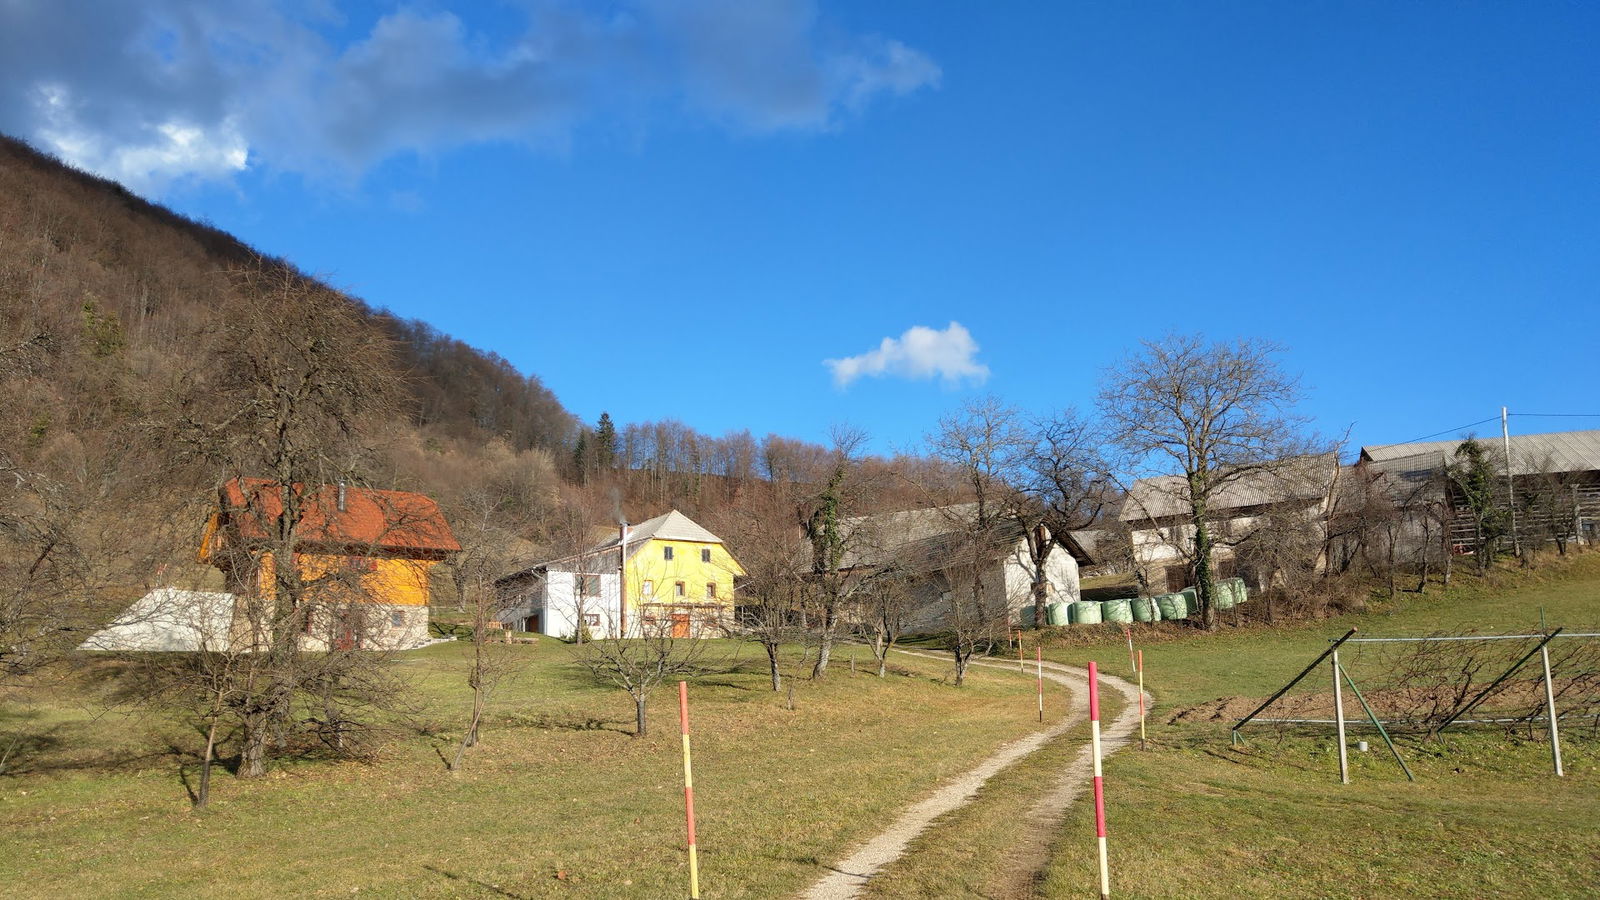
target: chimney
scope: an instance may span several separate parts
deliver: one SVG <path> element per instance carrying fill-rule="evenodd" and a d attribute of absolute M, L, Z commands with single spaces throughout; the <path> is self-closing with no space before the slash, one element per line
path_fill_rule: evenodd
<path fill-rule="evenodd" d="M 626 637 L 627 633 L 626 611 L 627 601 L 626 566 L 626 547 L 628 542 L 630 529 L 626 521 L 622 520 L 619 527 L 620 539 L 619 543 L 618 596 L 618 632 L 617 637 Z"/>
<path fill-rule="evenodd" d="M 345 480 L 341 479 L 337 485 L 337 510 L 342 513 L 346 511 L 347 488 Z"/>

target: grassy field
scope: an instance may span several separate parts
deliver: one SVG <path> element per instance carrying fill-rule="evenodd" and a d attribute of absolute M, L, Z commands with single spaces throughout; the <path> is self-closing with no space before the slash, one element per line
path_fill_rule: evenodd
<path fill-rule="evenodd" d="M 35 737 L 12 774 L 0 780 L 0 824 L 8 838 L 0 869 L 8 896 L 168 896 L 185 893 L 247 897 L 362 893 L 383 896 L 528 896 L 661 897 L 681 895 L 685 882 L 679 742 L 670 692 L 654 699 L 654 732 L 643 740 L 630 737 L 631 703 L 624 694 L 595 685 L 571 661 L 569 647 L 548 641 L 518 649 L 526 667 L 499 697 L 482 745 L 469 753 L 465 772 L 450 776 L 436 753 L 453 735 L 397 737 L 376 763 L 316 762 L 284 765 L 262 781 L 215 781 L 211 808 L 191 812 L 180 777 L 192 779 L 195 738 L 158 715 L 102 710 L 91 696 L 58 690 L 35 708 L 4 707 L 0 737 L 23 731 Z M 935 661 L 903 659 L 889 679 L 849 675 L 847 655 L 824 682 L 797 682 L 794 711 L 764 686 L 764 674 L 745 649 L 746 663 L 692 684 L 702 873 L 707 897 L 771 897 L 793 891 L 945 776 L 969 767 L 1003 741 L 1035 728 L 1032 683 L 1012 674 L 975 670 L 959 691 L 943 682 L 949 668 Z M 457 722 L 465 715 L 465 644 L 443 644 L 404 656 L 426 722 Z"/>
<path fill-rule="evenodd" d="M 1575 897 L 1600 895 L 1600 743 L 1573 730 L 1563 742 L 1567 778 L 1554 779 L 1543 734 L 1508 736 L 1497 730 L 1462 731 L 1428 746 L 1408 739 L 1402 746 L 1418 780 L 1409 784 L 1372 734 L 1373 751 L 1352 754 L 1352 785 L 1339 785 L 1332 734 L 1257 731 L 1243 748 L 1229 747 L 1228 723 L 1158 724 L 1172 710 L 1222 697 L 1265 697 L 1326 647 L 1328 639 L 1355 625 L 1366 635 L 1408 635 L 1469 628 L 1499 632 L 1537 628 L 1541 606 L 1550 625 L 1586 626 L 1600 623 L 1600 554 L 1586 554 L 1525 571 L 1502 571 L 1421 596 L 1410 594 L 1361 614 L 1296 627 L 1225 629 L 1216 634 L 1171 634 L 1172 629 L 1135 629 L 1146 658 L 1147 684 L 1160 705 L 1152 726 L 1152 750 L 1119 753 L 1106 766 L 1114 894 L 1130 897 L 1464 897 Z M 1040 890 L 1045 897 L 1092 896 L 1096 879 L 1091 811 L 1082 803 L 1071 811 Z M 1076 664 L 1095 658 L 1110 671 L 1127 674 L 1127 644 L 1116 634 L 1060 636 L 1046 657 Z"/>

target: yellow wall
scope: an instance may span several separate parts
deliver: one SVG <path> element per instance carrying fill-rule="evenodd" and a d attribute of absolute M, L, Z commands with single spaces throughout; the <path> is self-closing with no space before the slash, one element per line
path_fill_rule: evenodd
<path fill-rule="evenodd" d="M 436 563 L 431 561 L 390 558 L 374 558 L 374 570 L 359 576 L 362 590 L 350 598 L 358 602 L 425 607 L 429 601 L 429 571 Z M 311 581 L 328 574 L 339 574 L 344 564 L 345 556 L 301 553 L 297 555 L 302 580 Z M 259 588 L 263 597 L 271 595 L 275 561 L 269 552 L 263 556 L 259 572 Z"/>
<path fill-rule="evenodd" d="M 627 560 L 626 593 L 629 610 L 636 610 L 641 603 L 652 602 L 665 604 L 714 602 L 729 608 L 733 607 L 734 577 L 745 575 L 744 571 L 722 544 L 650 539 Z M 708 583 L 716 584 L 716 597 L 714 601 L 707 601 L 705 590 Z M 644 597 L 643 587 L 646 581 L 654 582 L 654 599 Z M 676 597 L 674 586 L 679 580 L 685 583 L 685 594 L 682 598 Z M 664 547 L 673 547 L 673 560 L 664 560 Z M 711 549 L 710 563 L 702 562 L 702 549 Z"/>

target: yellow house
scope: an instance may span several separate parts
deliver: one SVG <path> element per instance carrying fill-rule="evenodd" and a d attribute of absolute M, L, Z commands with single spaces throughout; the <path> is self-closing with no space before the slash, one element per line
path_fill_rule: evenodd
<path fill-rule="evenodd" d="M 622 548 L 621 632 L 627 635 L 650 629 L 670 627 L 674 637 L 685 637 L 709 628 L 732 626 L 735 579 L 747 574 L 726 548 L 722 540 L 675 509 L 636 526 L 623 526 L 618 535 L 590 550 L 590 556 Z"/>
<path fill-rule="evenodd" d="M 307 648 L 405 648 L 426 642 L 430 599 L 429 570 L 461 549 L 434 500 L 420 494 L 330 485 L 292 485 L 296 521 L 286 509 L 282 485 L 264 479 L 234 478 L 224 484 L 202 540 L 200 558 L 223 571 L 228 592 L 234 596 L 235 640 L 261 628 L 250 613 L 275 615 L 276 574 L 280 556 L 291 556 L 302 591 L 294 611 Z"/>

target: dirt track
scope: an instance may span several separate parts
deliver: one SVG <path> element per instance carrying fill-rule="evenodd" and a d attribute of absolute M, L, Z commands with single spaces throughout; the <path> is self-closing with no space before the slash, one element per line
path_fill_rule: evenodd
<path fill-rule="evenodd" d="M 888 828 L 864 842 L 800 895 L 805 900 L 842 900 L 854 897 L 881 869 L 902 857 L 911 842 L 937 819 L 969 803 L 989 778 L 1062 736 L 1085 719 L 1087 706 L 1087 670 L 1054 663 L 1044 663 L 1044 677 L 1069 688 L 1073 713 L 1044 731 L 1007 743 L 976 767 L 945 782 L 929 796 L 907 808 Z M 1070 765 L 1058 775 L 1025 813 L 1026 833 L 1016 845 L 1008 870 L 1019 873 L 1015 883 L 1004 885 L 1004 897 L 1031 897 L 1033 882 L 1048 860 L 1048 848 L 1069 804 L 1089 789 L 1092 764 L 1088 743 Z M 1103 723 L 1102 749 L 1107 756 L 1124 745 L 1138 726 L 1137 688 L 1121 679 L 1102 674 L 1101 682 L 1122 694 L 1126 702 L 1114 722 Z M 1012 664 L 984 661 L 973 664 L 1010 670 Z M 934 654 L 911 653 L 930 657 Z"/>

